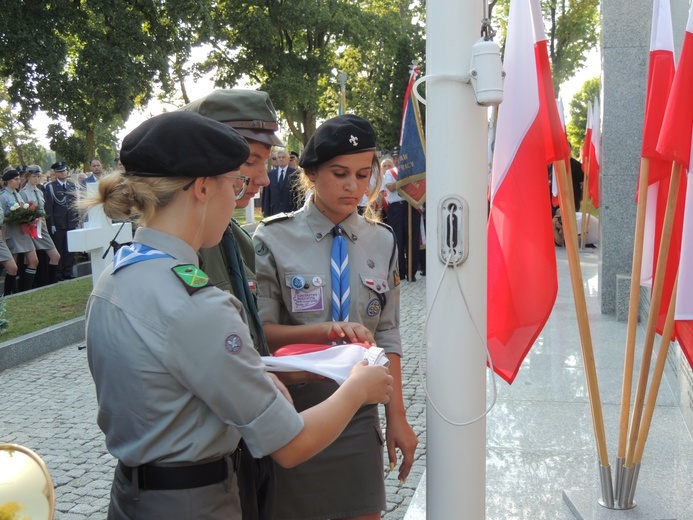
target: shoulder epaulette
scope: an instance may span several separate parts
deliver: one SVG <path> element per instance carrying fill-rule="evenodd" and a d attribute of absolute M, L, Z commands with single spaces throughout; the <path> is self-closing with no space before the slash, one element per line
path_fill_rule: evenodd
<path fill-rule="evenodd" d="M 183 284 L 190 295 L 205 287 L 213 285 L 210 280 L 208 275 L 194 265 L 192 264 L 183 264 L 170 268 Z"/>
<path fill-rule="evenodd" d="M 292 218 L 294 215 L 293 211 L 292 213 L 280 213 L 266 218 L 261 221 L 262 224 L 267 225 L 273 224 L 279 222 Z"/>

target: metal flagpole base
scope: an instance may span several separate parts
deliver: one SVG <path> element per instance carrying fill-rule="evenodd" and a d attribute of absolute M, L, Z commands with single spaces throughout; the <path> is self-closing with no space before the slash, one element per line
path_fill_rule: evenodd
<path fill-rule="evenodd" d="M 614 489 L 615 497 L 615 501 L 619 502 L 620 498 L 621 484 L 623 476 L 623 471 L 625 463 L 625 457 L 617 457 L 616 462 L 616 477 Z"/>
<path fill-rule="evenodd" d="M 613 508 L 614 506 L 614 496 L 613 491 L 611 470 L 609 465 L 603 467 L 600 463 L 599 470 L 601 489 L 601 498 L 597 501 L 602 507 Z"/>
<path fill-rule="evenodd" d="M 634 490 L 631 489 L 633 484 L 635 469 L 635 467 L 625 467 L 624 465 L 618 503 L 618 509 L 632 509 L 636 505 L 633 500 Z"/>

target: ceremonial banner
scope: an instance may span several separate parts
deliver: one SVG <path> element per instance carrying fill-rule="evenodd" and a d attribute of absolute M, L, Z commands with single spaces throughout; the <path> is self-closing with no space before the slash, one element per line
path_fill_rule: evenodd
<path fill-rule="evenodd" d="M 490 192 L 491 207 L 488 223 L 488 345 L 495 371 L 510 384 L 514 380 L 523 360 L 544 326 L 551 312 L 557 293 L 557 272 L 551 220 L 550 198 L 547 187 L 546 150 L 544 142 L 544 129 L 541 117 L 538 78 L 526 71 L 538 70 L 535 58 L 535 45 L 530 0 L 517 0 L 511 3 L 504 66 L 507 76 L 505 83 L 505 98 L 499 109 Z"/>
<path fill-rule="evenodd" d="M 400 196 L 407 200 L 414 208 L 420 208 L 426 199 L 426 184 L 425 179 L 426 173 L 425 138 L 422 125 L 418 102 L 412 92 L 413 86 L 419 71 L 418 66 L 414 66 L 411 71 L 409 82 L 405 93 L 400 141 L 400 152 L 398 166 L 398 178 L 396 184 L 396 188 Z"/>

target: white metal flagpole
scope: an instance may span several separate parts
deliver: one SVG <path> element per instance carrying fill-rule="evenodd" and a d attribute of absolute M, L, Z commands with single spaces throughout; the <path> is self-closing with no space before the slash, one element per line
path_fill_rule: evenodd
<path fill-rule="evenodd" d="M 485 518 L 486 444 L 486 423 L 484 413 L 486 406 L 486 294 L 487 152 L 488 110 L 475 103 L 474 88 L 459 80 L 470 73 L 472 47 L 479 37 L 483 12 L 481 0 L 429 0 L 427 4 L 426 115 L 427 173 L 427 307 L 429 314 L 427 329 L 427 429 L 426 516 L 431 519 L 472 518 L 476 520 Z M 464 247 L 468 256 L 455 267 L 445 266 L 440 253 L 452 244 L 458 254 Z M 459 425 L 475 418 L 480 420 L 464 426 Z"/>

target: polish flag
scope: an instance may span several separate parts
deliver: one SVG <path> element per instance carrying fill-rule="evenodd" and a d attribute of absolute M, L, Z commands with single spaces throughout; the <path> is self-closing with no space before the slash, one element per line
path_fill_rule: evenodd
<path fill-rule="evenodd" d="M 588 101 L 587 107 L 585 136 L 583 141 L 582 152 L 582 167 L 584 172 L 587 172 L 589 151 L 591 141 L 592 127 L 592 105 L 591 101 Z"/>
<path fill-rule="evenodd" d="M 653 10 L 648 77 L 641 156 L 649 159 L 648 187 L 641 273 L 641 284 L 652 286 L 665 215 L 665 211 L 668 194 L 672 161 L 662 156 L 656 149 L 675 72 L 674 45 L 670 4 L 668 0 L 655 0 Z M 662 334 L 678 266 L 685 195 L 685 183 L 679 187 L 679 196 L 670 246 L 664 283 L 656 330 Z"/>
<path fill-rule="evenodd" d="M 589 166 L 588 193 L 594 207 L 598 209 L 600 204 L 599 191 L 600 167 L 600 143 L 601 139 L 600 122 L 600 110 L 599 101 L 596 96 L 592 105 L 591 130 L 590 140 L 588 144 L 589 148 Z"/>
<path fill-rule="evenodd" d="M 495 371 L 509 383 L 513 382 L 523 360 L 543 328 L 551 312 L 557 293 L 557 279 L 555 249 L 552 232 L 550 198 L 547 187 L 546 149 L 544 139 L 544 128 L 540 114 L 540 95 L 537 74 L 527 74 L 527 70 L 538 70 L 535 58 L 535 43 L 530 0 L 517 0 L 511 3 L 504 66 L 507 76 L 505 83 L 505 99 L 499 109 L 490 191 L 491 208 L 488 223 L 488 345 Z"/>
<path fill-rule="evenodd" d="M 663 121 L 661 132 L 656 149 L 665 157 L 681 164 L 684 169 L 689 170 L 693 161 L 691 156 L 693 135 L 693 76 L 693 6 L 691 6 L 678 67 L 675 74 Z M 693 367 L 693 273 L 691 267 L 693 263 L 693 198 L 691 187 L 686 187 L 686 201 L 680 258 L 680 268 L 676 305 L 676 335 L 688 361 Z"/>

